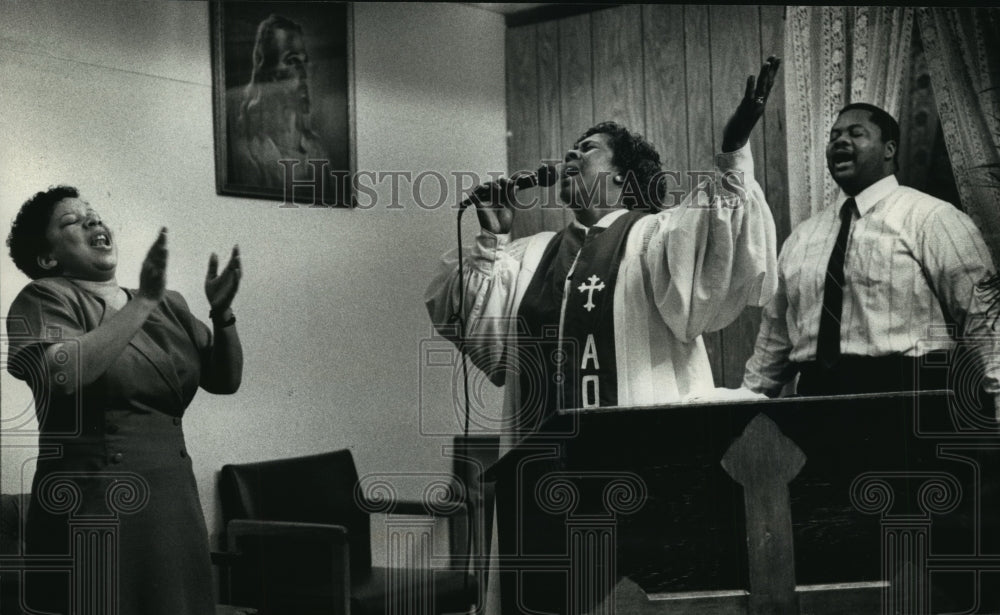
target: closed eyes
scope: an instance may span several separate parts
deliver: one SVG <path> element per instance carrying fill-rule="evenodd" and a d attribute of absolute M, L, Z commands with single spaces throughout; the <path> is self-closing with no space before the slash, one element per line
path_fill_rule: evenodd
<path fill-rule="evenodd" d="M 78 223 L 82 223 L 89 219 L 92 219 L 99 223 L 101 222 L 100 217 L 94 212 L 89 212 L 85 215 L 74 213 L 66 214 L 60 219 L 61 227 L 66 227 Z"/>

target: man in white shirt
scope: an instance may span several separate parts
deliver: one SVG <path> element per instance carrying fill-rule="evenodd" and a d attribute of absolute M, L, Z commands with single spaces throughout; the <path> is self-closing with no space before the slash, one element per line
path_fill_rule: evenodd
<path fill-rule="evenodd" d="M 894 175 L 900 127 L 887 112 L 863 102 L 844 107 L 832 127 L 826 151 L 828 168 L 843 192 L 836 202 L 798 226 L 785 243 L 779 257 L 778 291 L 770 304 L 765 308 L 754 353 L 746 365 L 743 387 L 774 397 L 799 373 L 798 393 L 808 395 L 942 388 L 962 375 L 954 374 L 956 340 L 971 340 L 984 390 L 995 397 L 1000 388 L 1000 368 L 992 350 L 994 337 L 985 314 L 986 306 L 977 285 L 996 269 L 981 234 L 969 217 L 950 204 L 913 189 L 899 185 Z"/>

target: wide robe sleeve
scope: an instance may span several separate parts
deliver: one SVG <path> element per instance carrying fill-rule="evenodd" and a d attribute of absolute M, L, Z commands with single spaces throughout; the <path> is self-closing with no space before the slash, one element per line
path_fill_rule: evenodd
<path fill-rule="evenodd" d="M 458 250 L 453 250 L 443 256 L 438 271 L 425 292 L 425 303 L 435 329 L 444 337 L 458 344 L 460 335 L 456 318 L 460 311 L 466 327 L 465 340 L 462 349 L 477 367 L 485 373 L 496 386 L 503 386 L 505 379 L 503 363 L 506 342 L 516 325 L 516 315 L 525 284 L 533 273 L 533 265 L 525 264 L 526 250 L 546 245 L 554 233 L 543 233 L 513 241 L 508 234 L 496 234 L 481 230 L 473 247 L 463 251 L 464 272 L 460 275 L 458 265 Z"/>
<path fill-rule="evenodd" d="M 703 181 L 677 206 L 658 213 L 643 256 L 657 310 L 677 338 L 687 343 L 703 333 L 721 329 L 736 319 L 745 306 L 764 306 L 774 294 L 777 282 L 775 225 L 761 187 L 754 178 L 754 165 L 748 144 L 738 151 L 716 155 L 717 172 Z"/>

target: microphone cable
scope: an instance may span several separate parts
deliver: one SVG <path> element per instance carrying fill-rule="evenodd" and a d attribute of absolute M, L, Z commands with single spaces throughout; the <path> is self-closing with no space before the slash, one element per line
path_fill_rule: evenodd
<path fill-rule="evenodd" d="M 464 253 L 462 237 L 462 216 L 468 205 L 479 205 L 482 199 L 474 192 L 468 199 L 460 203 L 457 219 L 458 271 L 458 286 L 459 298 L 456 312 L 450 315 L 449 324 L 458 324 L 458 348 L 461 356 L 463 375 L 464 415 L 463 437 L 467 445 L 471 445 L 469 438 L 471 406 L 469 396 L 468 360 L 466 356 L 466 321 L 464 316 L 465 302 L 465 286 Z M 498 180 L 502 183 L 490 186 L 490 198 L 500 197 L 508 188 L 519 189 L 537 186 L 548 187 L 554 185 L 559 176 L 557 168 L 551 164 L 545 163 L 534 173 L 515 174 L 511 180 Z M 472 565 L 473 529 L 475 521 L 471 504 L 467 509 L 467 517 L 468 529 L 466 539 L 467 564 L 462 587 L 468 592 L 468 574 Z M 492 532 L 492 528 L 483 527 L 483 532 Z M 467 452 L 466 459 L 471 460 Z M 476 490 L 481 494 L 482 490 Z"/>
<path fill-rule="evenodd" d="M 470 427 L 470 407 L 468 385 L 468 369 L 465 351 L 466 333 L 466 322 L 464 316 L 465 295 L 464 268 L 464 254 L 462 236 L 462 216 L 467 208 L 459 208 L 457 219 L 458 274 L 459 272 L 458 283 L 459 299 L 457 309 L 449 318 L 449 323 L 457 323 L 459 346 L 463 369 L 464 416 L 463 437 L 468 438 Z"/>
<path fill-rule="evenodd" d="M 460 206 L 457 218 L 458 276 L 458 285 L 459 297 L 457 309 L 449 318 L 449 324 L 457 324 L 458 329 L 457 333 L 458 347 L 463 375 L 464 418 L 463 433 L 463 447 L 469 447 L 470 416 L 471 412 L 469 397 L 469 381 L 467 357 L 465 352 L 466 332 L 466 323 L 464 315 L 465 295 L 464 254 L 462 236 L 462 216 L 467 208 Z M 471 492 L 466 486 L 465 490 L 466 496 L 466 546 L 465 551 L 466 559 L 463 577 L 463 587 L 464 593 L 469 594 L 469 578 L 471 573 L 473 556 L 473 530 L 475 522 L 472 502 L 469 496 Z M 476 605 L 478 610 L 482 596 L 477 586 Z M 471 461 L 467 450 L 463 450 L 466 461 Z"/>

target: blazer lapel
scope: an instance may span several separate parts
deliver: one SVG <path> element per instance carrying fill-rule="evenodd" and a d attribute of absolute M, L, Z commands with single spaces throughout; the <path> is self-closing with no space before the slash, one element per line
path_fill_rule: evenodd
<path fill-rule="evenodd" d="M 176 371 L 170 357 L 149 335 L 145 330 L 146 326 L 156 323 L 159 319 L 159 314 L 155 310 L 147 320 L 147 324 L 134 335 L 129 344 L 149 361 L 159 375 L 167 384 L 176 397 L 178 402 L 183 403 L 183 397 Z"/>

